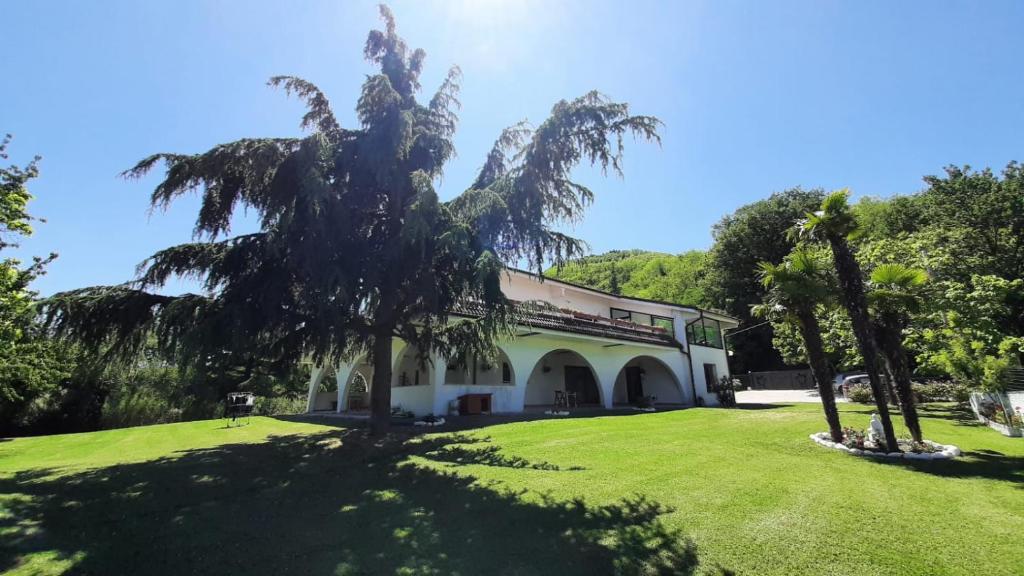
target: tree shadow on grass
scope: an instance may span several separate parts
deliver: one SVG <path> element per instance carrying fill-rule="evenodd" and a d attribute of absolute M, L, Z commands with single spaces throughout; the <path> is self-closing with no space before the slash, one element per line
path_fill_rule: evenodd
<path fill-rule="evenodd" d="M 916 406 L 918 414 L 923 418 L 930 418 L 947 420 L 955 422 L 957 425 L 973 427 L 981 427 L 985 425 L 978 421 L 973 412 L 969 407 L 961 405 L 953 406 L 931 406 L 924 404 L 920 404 Z"/>
<path fill-rule="evenodd" d="M 1024 489 L 1024 457 L 1008 456 L 996 451 L 986 450 L 966 451 L 962 456 L 954 459 L 929 461 L 904 459 L 891 460 L 887 459 L 874 459 L 881 464 L 901 467 L 948 478 L 980 478 L 1014 483 L 1018 489 Z"/>
<path fill-rule="evenodd" d="M 780 404 L 766 403 L 737 403 L 735 407 L 736 409 L 745 410 L 764 410 L 788 408 L 793 406 L 793 404 L 786 404 L 778 403 Z"/>
<path fill-rule="evenodd" d="M 680 531 L 667 527 L 659 518 L 671 510 L 639 495 L 599 507 L 580 500 L 560 501 L 546 494 L 515 492 L 454 471 L 467 464 L 520 467 L 526 474 L 567 474 L 567 483 L 572 473 L 504 456 L 492 448 L 475 449 L 481 438 L 462 436 L 368 438 L 362 430 L 338 429 L 314 435 L 273 437 L 265 443 L 226 445 L 211 449 L 189 451 L 177 457 L 96 469 L 60 476 L 56 470 L 30 470 L 0 479 L 5 514 L 0 516 L 0 572 L 20 566 L 26 554 L 48 552 L 52 559 L 70 561 L 68 573 L 83 574 L 393 574 L 397 572 L 412 574 L 690 574 L 698 565 L 695 544 Z"/>

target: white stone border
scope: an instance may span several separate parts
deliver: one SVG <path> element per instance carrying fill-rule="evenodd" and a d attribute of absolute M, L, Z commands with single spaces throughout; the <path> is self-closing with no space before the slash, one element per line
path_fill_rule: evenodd
<path fill-rule="evenodd" d="M 865 456 L 879 458 L 889 458 L 896 459 L 901 458 L 913 460 L 942 460 L 955 458 L 961 455 L 960 449 L 954 445 L 944 445 L 927 440 L 923 442 L 937 449 L 934 453 L 896 452 L 885 453 L 848 447 L 841 443 L 832 442 L 830 434 L 826 432 L 810 434 L 810 439 L 819 445 L 849 453 L 858 456 Z"/>
<path fill-rule="evenodd" d="M 431 427 L 435 427 L 443 425 L 447 422 L 444 417 L 439 417 L 433 421 L 428 421 L 420 420 L 414 422 L 414 426 Z"/>

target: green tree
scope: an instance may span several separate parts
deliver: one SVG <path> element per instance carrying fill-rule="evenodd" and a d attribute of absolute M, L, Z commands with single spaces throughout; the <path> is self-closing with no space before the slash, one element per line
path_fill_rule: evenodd
<path fill-rule="evenodd" d="M 45 272 L 45 266 L 57 256 L 52 254 L 46 258 L 35 257 L 30 265 L 23 267 L 18 259 L 7 257 L 0 259 L 0 348 L 13 346 L 24 338 L 24 332 L 32 321 L 32 305 L 35 295 L 29 288 L 30 283 Z M 35 219 L 28 213 L 28 204 L 32 198 L 27 187 L 28 182 L 38 176 L 37 162 L 41 159 L 37 156 L 24 167 L 13 165 L 0 168 L 0 256 L 4 250 L 17 246 L 15 237 L 31 235 L 33 231 L 31 223 Z M 12 137 L 8 134 L 0 143 L 0 160 L 8 160 L 8 147 Z"/>
<path fill-rule="evenodd" d="M 900 450 L 892 425 L 886 400 L 886 394 L 880 373 L 878 350 L 868 312 L 867 298 L 861 269 L 847 238 L 857 230 L 857 224 L 847 200 L 849 192 L 845 189 L 830 193 L 822 202 L 820 210 L 807 214 L 797 230 L 810 239 L 827 244 L 832 252 L 843 304 L 849 315 L 870 382 L 888 450 L 892 452 Z"/>
<path fill-rule="evenodd" d="M 497 337 L 510 333 L 517 311 L 499 290 L 503 264 L 522 261 L 539 272 L 546 260 L 559 264 L 582 253 L 583 242 L 555 230 L 563 223 L 579 219 L 594 196 L 591 190 L 571 179 L 571 170 L 583 160 L 620 174 L 625 135 L 658 141 L 656 117 L 632 115 L 627 104 L 613 102 L 596 92 L 555 104 L 548 119 L 532 130 L 524 121 L 503 131 L 468 190 L 448 203 L 440 202 L 433 186 L 454 151 L 460 73 L 455 67 L 426 105 L 416 102 L 426 52 L 410 49 L 397 34 L 392 12 L 381 6 L 384 29 L 369 32 L 363 55 L 380 70 L 366 79 L 356 106 L 358 128 L 342 128 L 323 93 L 312 83 L 295 77 L 274 77 L 270 83 L 302 98 L 309 108 L 301 123 L 313 133 L 307 137 L 247 139 L 221 145 L 201 154 L 154 154 L 127 173 L 139 177 L 164 161 L 167 175 L 152 194 L 153 207 L 161 207 L 193 189 L 203 192 L 195 232 L 201 241 L 165 249 L 144 262 L 138 279 L 131 285 L 87 288 L 53 296 L 47 304 L 47 319 L 57 333 L 119 356 L 133 355 L 152 334 L 163 356 L 196 362 L 223 349 L 292 366 L 307 357 L 318 363 L 340 361 L 367 352 L 374 369 L 371 393 L 372 429 L 381 434 L 389 424 L 392 340 L 399 337 L 425 353 L 489 355 Z M 174 274 L 202 280 L 206 293 L 169 296 L 152 292 Z M 261 221 L 260 232 L 227 238 L 231 218 L 238 206 L 255 210 Z M 474 319 L 449 314 L 456 309 L 476 311 Z"/>
<path fill-rule="evenodd" d="M 616 250 L 604 254 L 587 256 L 577 259 L 562 267 L 553 267 L 544 272 L 546 276 L 618 294 L 686 305 L 709 307 L 713 306 L 704 295 L 702 279 L 706 271 L 707 254 L 699 249 L 675 255 L 637 250 Z"/>
<path fill-rule="evenodd" d="M 796 219 L 817 208 L 825 195 L 821 189 L 807 190 L 794 188 L 773 194 L 768 198 L 741 207 L 733 213 L 722 218 L 713 228 L 714 244 L 709 254 L 707 269 L 702 281 L 706 298 L 712 306 L 721 308 L 741 320 L 741 326 L 751 326 L 755 324 L 749 309 L 762 301 L 767 289 L 758 281 L 756 273 L 760 262 L 780 262 L 795 248 L 795 242 L 786 234 Z M 732 369 L 736 372 L 785 368 L 784 363 L 772 345 L 773 332 L 771 326 L 744 331 L 728 339 L 734 353 Z"/>
<path fill-rule="evenodd" d="M 868 302 L 873 314 L 877 339 L 890 379 L 895 385 L 904 421 L 914 440 L 920 443 L 923 439 L 911 384 L 911 371 L 904 345 L 904 332 L 910 323 L 911 315 L 919 312 L 921 308 L 919 296 L 920 287 L 927 281 L 927 275 L 924 270 L 906 267 L 898 264 L 887 264 L 876 267 L 871 274 L 871 290 L 868 294 Z"/>
<path fill-rule="evenodd" d="M 27 406 L 57 386 L 66 373 L 57 352 L 49 343 L 42 340 L 33 321 L 35 293 L 30 288 L 31 282 L 45 271 L 45 266 L 57 256 L 53 254 L 46 258 L 35 257 L 30 265 L 24 266 L 18 259 L 7 257 L 0 258 L 0 431 L 14 426 Z M 0 168 L 0 256 L 4 250 L 16 246 L 15 237 L 31 235 L 33 218 L 28 211 L 28 204 L 32 198 L 28 190 L 28 182 L 38 176 L 38 156 L 23 167 L 13 165 Z M 7 160 L 11 136 L 7 135 L 0 143 L 0 160 Z"/>
<path fill-rule="evenodd" d="M 759 276 L 767 291 L 762 303 L 752 308 L 752 314 L 756 317 L 785 322 L 796 326 L 802 338 L 804 352 L 815 379 L 832 440 L 841 443 L 843 435 L 833 387 L 833 368 L 824 351 L 820 327 L 816 315 L 817 309 L 827 303 L 833 293 L 829 270 L 822 265 L 811 251 L 797 248 L 779 265 L 763 262 L 759 266 Z"/>
<path fill-rule="evenodd" d="M 941 377 L 948 376 L 972 386 L 992 386 L 999 365 L 1019 363 L 1024 333 L 1024 257 L 1019 230 L 1024 229 L 1024 178 L 1018 164 L 1013 162 L 999 174 L 949 166 L 942 176 L 926 176 L 927 189 L 912 195 L 862 199 L 850 208 L 857 220 L 857 235 L 849 239 L 861 266 L 866 272 L 889 264 L 927 270 L 930 282 L 919 288 L 921 308 L 902 332 L 908 363 L 913 374 Z M 853 366 L 862 362 L 846 313 L 838 307 L 819 316 L 826 352 L 837 366 Z M 787 362 L 794 362 L 801 355 L 801 340 L 796 330 L 783 323 L 773 323 L 774 343 Z"/>

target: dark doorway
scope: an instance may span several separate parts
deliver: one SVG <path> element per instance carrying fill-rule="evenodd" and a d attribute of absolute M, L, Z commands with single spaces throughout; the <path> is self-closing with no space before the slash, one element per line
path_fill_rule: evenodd
<path fill-rule="evenodd" d="M 593 373 L 588 367 L 582 366 L 564 366 L 565 388 L 566 392 L 571 393 L 575 392 L 578 404 L 600 404 L 600 397 L 596 382 Z"/>
<path fill-rule="evenodd" d="M 717 366 L 714 364 L 705 363 L 703 366 L 707 391 L 709 392 L 716 391 L 718 386 Z"/>
<path fill-rule="evenodd" d="M 644 371 L 642 367 L 627 367 L 625 371 L 626 381 L 627 400 L 629 404 L 636 404 L 644 397 L 643 393 L 642 378 Z"/>

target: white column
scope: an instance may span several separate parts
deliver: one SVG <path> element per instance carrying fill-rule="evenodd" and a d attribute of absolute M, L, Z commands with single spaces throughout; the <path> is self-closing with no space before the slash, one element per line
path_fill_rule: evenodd
<path fill-rule="evenodd" d="M 608 409 L 612 409 L 614 405 L 614 399 L 613 395 L 615 382 L 620 368 L 614 365 L 600 368 L 595 367 L 597 380 L 597 383 L 601 391 L 604 408 Z"/>
<path fill-rule="evenodd" d="M 337 401 L 336 412 L 339 413 L 343 412 L 345 408 L 345 403 L 348 393 L 347 388 L 356 365 L 355 363 L 343 362 L 336 368 L 337 396 Z"/>
<path fill-rule="evenodd" d="M 514 340 L 502 345 L 512 367 L 515 387 L 510 398 L 510 410 L 514 412 L 522 412 L 525 407 L 525 397 L 529 379 L 533 370 L 542 357 L 553 348 L 539 339 L 528 337 Z"/>
<path fill-rule="evenodd" d="M 448 397 L 444 386 L 447 373 L 447 363 L 445 359 L 434 352 L 431 356 L 432 365 L 431 369 L 432 373 L 432 413 L 436 416 L 447 416 L 448 412 Z"/>
<path fill-rule="evenodd" d="M 325 366 L 314 366 L 311 371 L 311 375 L 309 385 L 307 404 L 307 413 L 313 412 L 318 388 L 321 380 L 325 372 Z"/>

